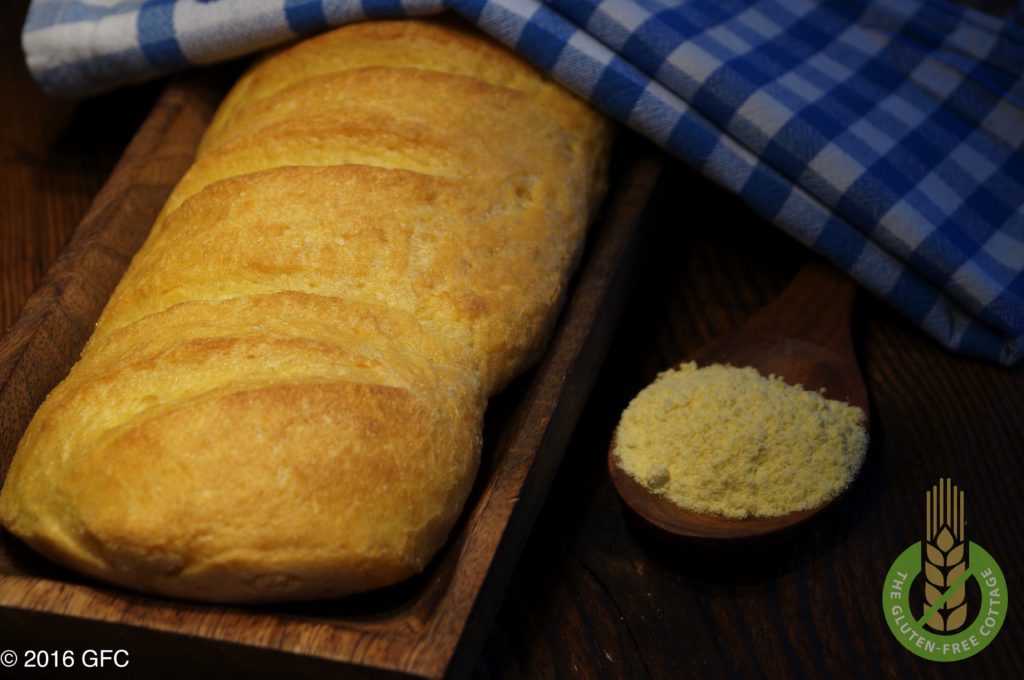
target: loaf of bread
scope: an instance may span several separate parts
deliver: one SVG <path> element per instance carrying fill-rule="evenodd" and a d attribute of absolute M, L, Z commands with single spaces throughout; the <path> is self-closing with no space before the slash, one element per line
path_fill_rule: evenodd
<path fill-rule="evenodd" d="M 7 529 L 52 559 L 101 579 L 144 591 L 211 601 L 251 602 L 334 597 L 391 584 L 421 570 L 441 546 L 463 507 L 477 471 L 486 400 L 537 358 L 550 332 L 589 223 L 604 191 L 610 128 L 600 116 L 511 53 L 450 20 L 404 20 L 350 25 L 262 58 L 233 88 L 207 131 L 194 164 L 177 186 L 103 312 L 78 362 L 40 408 L 23 436 L 0 495 L 0 518 Z"/>

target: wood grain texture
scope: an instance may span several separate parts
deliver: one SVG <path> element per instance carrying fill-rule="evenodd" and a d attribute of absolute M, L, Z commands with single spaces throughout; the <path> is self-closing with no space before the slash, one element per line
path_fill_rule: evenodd
<path fill-rule="evenodd" d="M 151 224 L 173 185 L 173 178 L 181 175 L 191 162 L 194 149 L 219 97 L 219 88 L 199 79 L 195 85 L 169 87 L 130 145 L 70 239 L 51 264 L 34 293 L 28 299 L 16 323 L 0 340 L 0 468 L 6 470 L 19 437 L 38 405 L 75 362 L 109 296 L 148 233 Z"/>
<path fill-rule="evenodd" d="M 50 98 L 39 90 L 26 70 L 18 33 L 29 3 L 22 1 L 0 3 L 0 59 L 4 69 L 0 78 L 0 130 L 0 170 L 4 179 L 0 186 L 0 317 L 0 331 L 9 329 L 33 290 L 86 211 L 146 114 L 158 87 L 151 85 L 131 88 L 80 103 Z"/>
<path fill-rule="evenodd" d="M 150 651 L 147 675 L 174 669 L 159 661 L 177 659 L 184 641 L 198 638 L 235 672 L 291 667 L 273 655 L 302 657 L 308 672 L 397 673 L 428 677 L 466 673 L 475 659 L 489 623 L 608 348 L 641 211 L 653 189 L 661 163 L 645 144 L 634 144 L 643 151 L 621 157 L 613 174 L 615 189 L 597 226 L 550 346 L 541 364 L 493 401 L 487 415 L 482 472 L 456 530 L 425 572 L 395 587 L 343 600 L 291 606 L 242 608 L 171 602 L 99 585 L 45 562 L 5 533 L 0 539 L 0 618 L 15 637 L 44 626 L 68 636 L 55 639 L 48 634 L 48 644 L 75 644 L 84 628 L 97 626 L 133 636 Z M 175 81 L 165 90 L 67 245 L 56 258 L 11 330 L 0 341 L 0 417 L 4 427 L 0 455 L 4 470 L 34 409 L 70 368 L 109 295 L 177 179 L 184 173 L 227 82 L 210 74 Z M 230 653 L 248 648 L 264 660 L 255 669 L 247 653 Z"/>
<path fill-rule="evenodd" d="M 888 677 L 1019 677 L 1024 671 L 1020 643 L 1024 632 L 1014 594 L 1024 590 L 1024 546 L 1019 496 L 1024 480 L 1024 417 L 1024 370 L 1009 370 L 946 352 L 874 298 L 861 294 L 853 312 L 853 336 L 871 400 L 871 444 L 864 468 L 848 494 L 827 513 L 779 546 L 740 559 L 666 551 L 630 523 L 608 478 L 606 452 L 611 433 L 628 401 L 663 369 L 675 364 L 716 336 L 730 331 L 783 289 L 807 257 L 804 250 L 691 171 L 675 165 L 668 169 L 655 203 L 637 268 L 639 274 L 605 366 L 574 436 L 475 671 L 477 678 L 536 677 L 625 677 L 634 678 L 795 677 L 863 678 Z M 924 534 L 924 493 L 942 476 L 951 476 L 967 493 L 969 536 L 995 555 L 1007 576 L 1010 604 L 1008 621 L 994 642 L 977 656 L 956 664 L 935 664 L 910 655 L 891 635 L 880 612 L 885 573 L 898 554 Z"/>
<path fill-rule="evenodd" d="M 472 671 L 476 678 L 707 678 L 726 677 L 933 678 L 1024 677 L 1022 608 L 1024 545 L 1019 499 L 1024 479 L 1024 368 L 1007 370 L 946 352 L 875 299 L 861 294 L 854 313 L 854 342 L 872 401 L 872 446 L 863 472 L 847 500 L 782 548 L 741 564 L 671 557 L 643 540 L 626 521 L 605 471 L 610 433 L 627 401 L 658 372 L 743 321 L 784 287 L 806 258 L 802 249 L 696 174 L 674 165 L 643 228 L 638 270 L 606 361 L 489 631 L 478 618 L 469 619 L 473 634 L 487 639 Z M 0 158 L 0 312 L 6 330 L 81 217 L 153 102 L 155 88 L 133 89 L 71 105 L 38 95 L 20 64 L 16 30 L 28 0 L 0 4 L 2 35 Z M 879 610 L 882 579 L 895 556 L 923 533 L 924 492 L 941 476 L 952 476 L 967 493 L 968 534 L 996 556 L 1009 579 L 1010 605 L 1007 624 L 991 646 L 967 662 L 939 665 L 915 658 L 891 638 Z M 228 671 L 292 678 L 338 677 L 334 663 L 147 630 L 128 624 L 96 623 L 83 627 L 76 618 L 0 608 L 0 647 L 22 650 L 70 640 L 75 648 L 123 647 L 130 650 L 134 672 L 109 677 L 232 677 Z M 334 604 L 274 612 L 304 620 L 331 615 Z M 373 608 L 358 599 L 345 612 L 364 626 L 374 626 Z M 162 601 L 168 627 L 189 614 L 189 607 Z M 243 625 L 237 614 L 210 621 L 227 629 Z M 119 602 L 125 617 L 140 617 L 141 606 Z M 65 607 L 77 604 L 73 589 L 65 589 Z M 984 2 L 1003 13 L 1014 3 Z M 267 632 L 270 642 L 286 639 L 280 631 Z M 68 578 L 54 569 L 52 580 Z M 45 563 L 30 566 L 45 574 Z"/>

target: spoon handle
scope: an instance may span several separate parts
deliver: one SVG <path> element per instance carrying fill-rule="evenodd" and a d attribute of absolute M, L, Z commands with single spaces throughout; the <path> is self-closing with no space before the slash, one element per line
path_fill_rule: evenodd
<path fill-rule="evenodd" d="M 857 287 L 849 277 L 818 257 L 812 257 L 804 265 L 784 291 L 755 314 L 747 323 L 746 331 L 799 338 L 826 347 L 846 350 L 850 342 L 850 318 Z"/>

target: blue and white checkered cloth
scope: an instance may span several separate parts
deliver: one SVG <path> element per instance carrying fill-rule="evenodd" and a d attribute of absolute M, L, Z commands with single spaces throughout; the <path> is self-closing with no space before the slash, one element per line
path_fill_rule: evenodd
<path fill-rule="evenodd" d="M 336 25 L 370 17 L 418 15 L 453 9 L 613 116 L 625 122 L 743 198 L 756 211 L 839 266 L 948 347 L 1008 365 L 1022 359 L 1024 345 L 1024 28 L 942 0 L 546 0 L 33 0 L 22 39 L 30 68 L 44 88 L 54 93 L 83 94 L 187 66 L 221 60 Z"/>

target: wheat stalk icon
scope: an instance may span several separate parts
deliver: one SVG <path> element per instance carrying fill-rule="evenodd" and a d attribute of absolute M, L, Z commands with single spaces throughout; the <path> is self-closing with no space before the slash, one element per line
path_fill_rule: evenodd
<path fill-rule="evenodd" d="M 925 539 L 922 543 L 922 556 L 923 572 L 925 576 L 923 613 L 927 612 L 965 573 L 968 563 L 968 544 L 965 537 L 964 514 L 964 492 L 959 490 L 950 479 L 940 479 L 939 484 L 926 493 L 926 528 Z M 964 626 L 967 617 L 966 582 L 964 582 L 926 622 L 928 628 L 941 633 L 955 632 Z"/>

